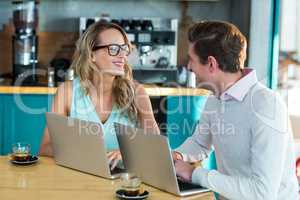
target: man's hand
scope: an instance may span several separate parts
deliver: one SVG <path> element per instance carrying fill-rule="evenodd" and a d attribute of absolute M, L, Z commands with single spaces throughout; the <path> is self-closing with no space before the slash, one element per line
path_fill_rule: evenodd
<path fill-rule="evenodd" d="M 180 152 L 172 151 L 172 157 L 174 161 L 181 160 L 183 160 L 183 158 L 182 154 L 178 153 Z"/>
<path fill-rule="evenodd" d="M 122 160 L 122 158 L 121 154 L 119 150 L 113 150 L 115 151 L 108 152 L 107 155 L 111 168 L 112 171 L 116 166 L 117 166 L 118 162 Z"/>
<path fill-rule="evenodd" d="M 191 182 L 192 180 L 192 174 L 195 168 L 195 167 L 190 164 L 186 162 L 184 162 L 181 160 L 176 160 L 175 163 L 175 167 L 177 176 L 179 176 L 179 178 L 186 182 Z"/>

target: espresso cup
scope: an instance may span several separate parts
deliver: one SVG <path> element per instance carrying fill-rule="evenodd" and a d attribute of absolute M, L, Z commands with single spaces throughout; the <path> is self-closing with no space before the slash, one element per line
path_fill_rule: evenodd
<path fill-rule="evenodd" d="M 138 196 L 142 191 L 141 184 L 141 180 L 136 174 L 132 173 L 123 173 L 120 178 L 121 182 L 121 189 L 124 190 L 124 194 L 127 196 Z"/>
<path fill-rule="evenodd" d="M 26 143 L 23 143 L 19 142 L 12 145 L 12 158 L 13 160 L 22 162 L 23 161 L 28 161 L 30 157 L 30 145 Z"/>

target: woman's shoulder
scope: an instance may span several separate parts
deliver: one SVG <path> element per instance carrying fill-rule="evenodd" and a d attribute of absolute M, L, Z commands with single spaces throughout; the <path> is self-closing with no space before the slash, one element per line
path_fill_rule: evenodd
<path fill-rule="evenodd" d="M 138 97 L 138 95 L 147 95 L 146 91 L 143 85 L 138 82 L 139 81 L 134 80 L 133 82 L 135 91 L 136 97 Z"/>
<path fill-rule="evenodd" d="M 143 85 L 139 83 L 136 81 L 134 82 L 135 88 L 135 99 L 136 105 L 138 110 L 144 110 L 149 107 L 150 101 L 149 95 L 147 93 Z"/>

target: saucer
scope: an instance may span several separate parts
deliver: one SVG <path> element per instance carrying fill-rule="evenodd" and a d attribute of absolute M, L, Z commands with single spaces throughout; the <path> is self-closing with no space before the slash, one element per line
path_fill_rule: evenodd
<path fill-rule="evenodd" d="M 136 196 L 126 196 L 124 193 L 125 191 L 121 189 L 116 191 L 116 195 L 119 199 L 124 200 L 141 200 L 145 199 L 149 196 L 149 192 L 145 190 L 143 193 Z"/>
<path fill-rule="evenodd" d="M 38 162 L 38 157 L 36 156 L 30 156 L 28 160 L 24 161 L 17 161 L 12 159 L 9 161 L 13 164 L 17 165 L 21 165 L 25 166 L 26 165 L 30 165 L 34 164 Z"/>

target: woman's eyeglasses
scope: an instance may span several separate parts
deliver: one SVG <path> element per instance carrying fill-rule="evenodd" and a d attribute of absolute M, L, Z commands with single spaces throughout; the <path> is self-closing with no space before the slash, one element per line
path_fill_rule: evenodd
<path fill-rule="evenodd" d="M 103 48 L 107 48 L 108 50 L 108 54 L 111 56 L 115 56 L 119 55 L 119 54 L 121 50 L 126 53 L 125 54 L 127 57 L 130 53 L 130 48 L 128 44 L 118 45 L 120 44 L 111 44 L 107 45 L 103 45 L 95 46 L 92 48 L 92 51 L 96 51 Z"/>

